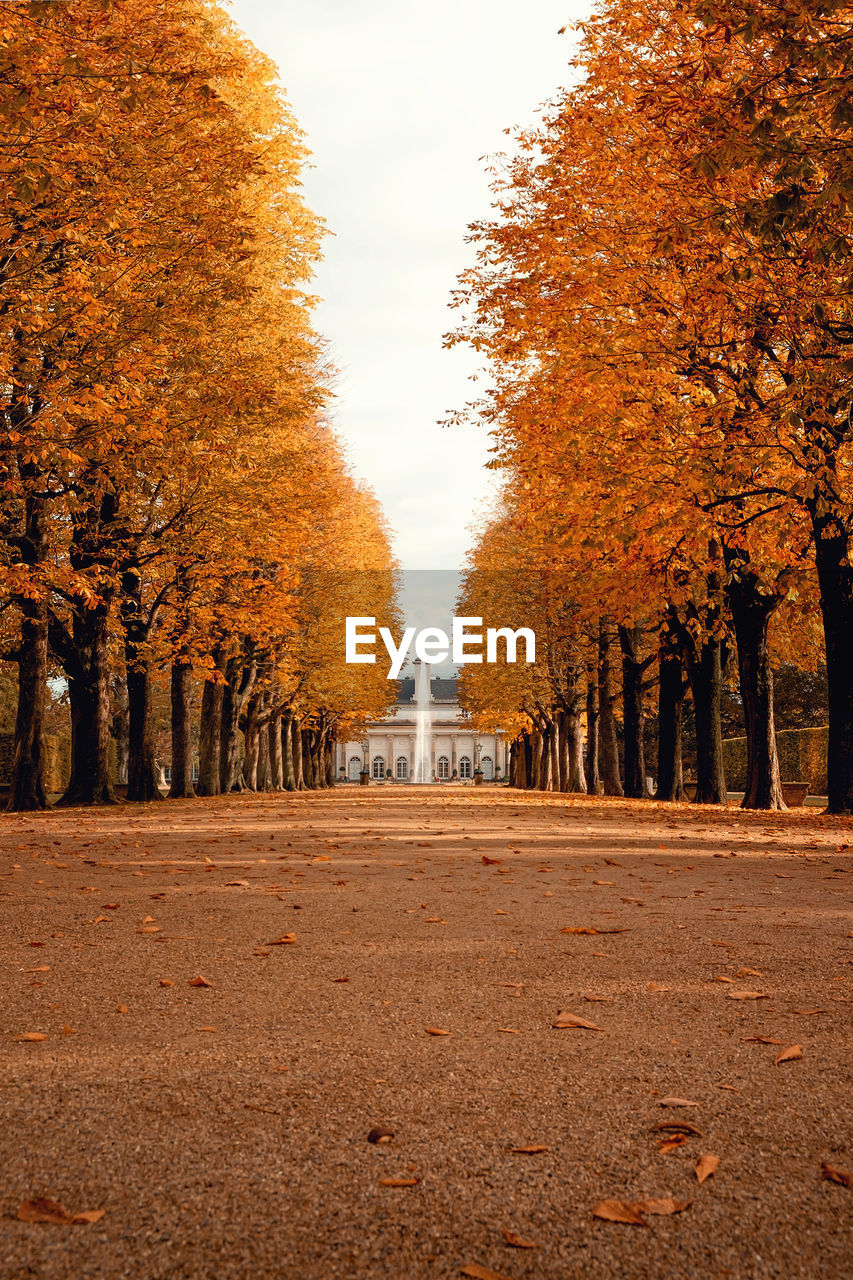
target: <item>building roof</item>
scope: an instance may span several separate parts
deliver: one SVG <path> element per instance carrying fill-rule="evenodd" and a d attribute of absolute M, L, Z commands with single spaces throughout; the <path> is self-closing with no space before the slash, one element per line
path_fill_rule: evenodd
<path fill-rule="evenodd" d="M 449 703 L 457 701 L 457 678 L 432 677 L 430 681 L 430 690 L 433 701 L 443 703 Z M 397 701 L 398 705 L 405 704 L 415 704 L 415 683 L 414 678 L 408 677 L 398 681 L 399 688 Z"/>

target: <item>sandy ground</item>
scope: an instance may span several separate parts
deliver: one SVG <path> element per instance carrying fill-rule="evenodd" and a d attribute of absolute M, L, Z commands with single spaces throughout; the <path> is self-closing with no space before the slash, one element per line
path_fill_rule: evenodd
<path fill-rule="evenodd" d="M 253 797 L 0 818 L 0 950 L 3 965 L 0 1166 L 0 1277 L 17 1280 L 388 1277 L 397 1280 L 472 1275 L 524 1278 L 849 1277 L 853 1271 L 853 1190 L 822 1177 L 822 1164 L 852 1172 L 851 1096 L 852 865 L 849 824 L 803 811 L 773 816 L 462 788 L 369 787 L 283 797 Z M 692 1200 L 683 1211 L 633 1227 L 594 1218 L 600 1200 Z M 94 1225 L 18 1222 L 18 1206 L 37 1197 L 104 1214 Z M 664 1153 L 660 1124 L 686 1121 L 699 1131 Z M 553 1028 L 559 1012 L 574 1013 L 602 1030 Z M 721 1163 L 701 1186 L 693 1169 L 709 1153 Z M 391 1142 L 366 1141 L 375 1125 L 394 1131 Z M 803 1057 L 774 1065 L 777 1056 L 797 1044 Z M 504 1233 L 514 1233 L 537 1248 L 510 1247 Z M 383 1186 L 381 1179 L 417 1180 L 412 1187 Z"/>

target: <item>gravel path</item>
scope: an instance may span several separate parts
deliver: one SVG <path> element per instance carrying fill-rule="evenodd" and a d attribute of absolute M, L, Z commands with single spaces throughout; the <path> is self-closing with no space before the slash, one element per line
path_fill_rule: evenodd
<path fill-rule="evenodd" d="M 494 1274 L 516 1280 L 684 1280 L 696 1276 L 840 1280 L 853 1274 L 853 1189 L 822 1177 L 822 1165 L 852 1172 L 853 861 L 848 824 L 804 811 L 775 815 L 475 789 L 387 787 L 4 817 L 0 826 L 0 953 L 3 962 L 0 1163 L 0 1276 L 5 1280 L 324 1280 L 359 1277 L 405 1280 Z M 600 1201 L 691 1200 L 684 1210 L 630 1226 L 593 1217 Z M 19 1222 L 18 1206 L 44 1196 L 73 1213 L 104 1209 L 93 1225 Z M 700 1185 L 693 1170 L 702 1155 L 719 1156 L 719 1169 Z M 552 1027 L 563 1011 L 602 1029 Z M 368 1142 L 374 1126 L 394 1132 L 391 1141 Z M 776 1057 L 796 1045 L 803 1055 L 775 1065 Z M 685 1121 L 699 1133 L 659 1129 Z M 537 1245 L 513 1248 L 505 1233 Z"/>

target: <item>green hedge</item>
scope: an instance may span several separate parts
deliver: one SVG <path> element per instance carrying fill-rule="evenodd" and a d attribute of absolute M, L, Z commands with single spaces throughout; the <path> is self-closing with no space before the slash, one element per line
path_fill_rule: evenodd
<path fill-rule="evenodd" d="M 808 783 L 810 795 L 825 795 L 827 788 L 827 749 L 828 731 L 825 726 L 795 730 L 782 730 L 777 733 L 777 743 L 782 781 L 804 781 Z M 746 783 L 746 737 L 729 738 L 723 740 L 723 754 L 727 786 L 731 791 L 744 791 Z"/>

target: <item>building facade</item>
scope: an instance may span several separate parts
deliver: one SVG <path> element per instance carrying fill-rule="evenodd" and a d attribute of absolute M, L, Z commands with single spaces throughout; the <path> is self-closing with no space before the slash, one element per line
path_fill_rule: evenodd
<path fill-rule="evenodd" d="M 426 718 L 427 748 L 431 780 L 435 782 L 470 782 L 477 770 L 482 771 L 484 783 L 500 779 L 506 774 L 508 762 L 507 749 L 501 730 L 492 734 L 476 732 L 457 701 L 457 679 L 428 676 L 429 702 Z M 387 719 L 368 723 L 364 740 L 337 743 L 335 769 L 338 781 L 358 782 L 361 771 L 367 771 L 372 781 L 411 782 L 415 778 L 418 708 L 413 677 L 399 680 L 399 693 L 395 709 Z"/>

